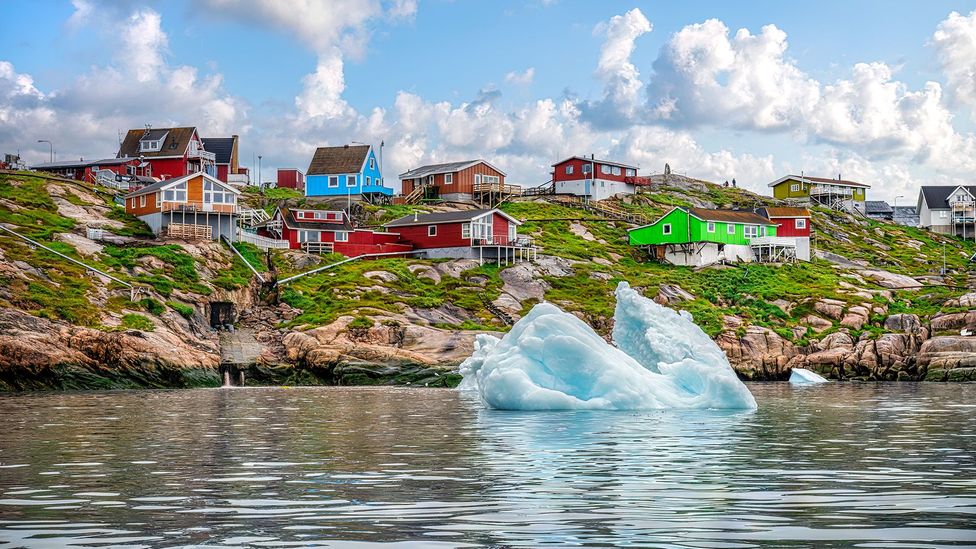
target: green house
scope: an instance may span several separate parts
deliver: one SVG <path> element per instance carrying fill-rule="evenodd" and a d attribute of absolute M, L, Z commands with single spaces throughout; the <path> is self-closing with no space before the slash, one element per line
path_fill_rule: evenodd
<path fill-rule="evenodd" d="M 782 200 L 794 200 L 819 203 L 831 207 L 848 204 L 863 211 L 866 198 L 866 191 L 871 185 L 839 179 L 833 179 L 805 176 L 787 175 L 769 184 L 772 189 L 774 198 Z"/>
<path fill-rule="evenodd" d="M 754 248 L 758 245 L 766 246 L 795 247 L 794 239 L 776 239 L 776 224 L 764 217 L 749 211 L 675 207 L 651 224 L 629 230 L 629 241 L 631 245 L 646 247 L 657 259 L 680 265 L 705 265 L 721 261 L 752 261 L 758 258 Z"/>

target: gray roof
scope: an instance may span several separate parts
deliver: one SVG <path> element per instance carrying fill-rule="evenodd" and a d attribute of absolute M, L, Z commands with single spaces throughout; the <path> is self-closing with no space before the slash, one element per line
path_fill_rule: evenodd
<path fill-rule="evenodd" d="M 215 137 L 203 138 L 202 136 L 201 140 L 206 151 L 211 152 L 215 154 L 215 163 L 222 164 L 230 164 L 235 137 Z"/>
<path fill-rule="evenodd" d="M 491 211 L 490 209 L 479 209 L 475 210 L 468 210 L 420 214 L 415 215 L 413 214 L 407 215 L 385 224 L 386 227 L 404 226 L 446 223 L 464 221 L 468 221 Z"/>
<path fill-rule="evenodd" d="M 482 161 L 480 160 L 468 160 L 464 161 L 427 165 L 419 167 L 399 175 L 399 179 L 411 179 L 424 177 L 430 175 L 445 173 L 452 173 L 458 171 Z"/>
<path fill-rule="evenodd" d="M 951 194 L 958 186 L 921 186 L 920 191 L 929 209 L 949 209 L 948 199 Z M 967 191 L 976 196 L 976 186 L 963 186 Z"/>
<path fill-rule="evenodd" d="M 865 214 L 884 214 L 893 212 L 892 207 L 885 201 L 865 201 Z"/>
<path fill-rule="evenodd" d="M 101 165 L 117 164 L 129 161 L 134 159 L 128 158 L 110 158 L 91 161 L 82 160 L 74 161 L 65 161 L 51 162 L 32 165 L 31 168 L 40 170 L 49 169 L 83 168 L 83 167 Z"/>
<path fill-rule="evenodd" d="M 168 133 L 169 129 L 151 129 L 142 136 L 140 140 L 155 141 L 160 139 L 164 137 Z"/>
<path fill-rule="evenodd" d="M 918 215 L 915 206 L 897 206 L 893 208 L 894 216 L 905 217 L 910 217 Z"/>

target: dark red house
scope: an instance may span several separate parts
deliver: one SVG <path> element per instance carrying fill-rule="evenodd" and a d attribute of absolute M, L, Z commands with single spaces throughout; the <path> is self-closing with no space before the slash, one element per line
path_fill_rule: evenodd
<path fill-rule="evenodd" d="M 777 228 L 776 235 L 783 237 L 794 237 L 809 238 L 811 234 L 811 214 L 806 208 L 794 207 L 765 207 L 757 209 L 757 213 L 763 216 L 777 224 Z"/>
<path fill-rule="evenodd" d="M 145 174 L 161 180 L 202 172 L 217 177 L 215 154 L 206 150 L 195 127 L 164 128 L 148 128 L 129 130 L 120 147 L 117 158 L 139 159 L 147 164 L 149 173 Z"/>
<path fill-rule="evenodd" d="M 637 175 L 637 167 L 613 161 L 597 159 L 593 155 L 589 157 L 579 156 L 570 157 L 553 165 L 552 179 L 554 183 L 554 193 L 559 194 L 570 194 L 578 196 L 587 196 L 594 200 L 602 200 L 620 194 L 633 194 L 636 188 L 634 182 Z"/>
<path fill-rule="evenodd" d="M 216 177 L 223 182 L 238 186 L 249 184 L 249 178 L 248 169 L 239 167 L 239 135 L 233 135 L 229 137 L 213 137 L 201 138 L 202 144 L 206 151 L 214 154 L 214 162 L 216 170 Z"/>
<path fill-rule="evenodd" d="M 344 211 L 331 210 L 293 209 L 279 207 L 272 218 L 258 228 L 259 235 L 288 241 L 290 248 L 322 253 L 333 252 L 352 257 L 365 254 L 382 253 L 410 252 L 413 248 L 409 243 L 401 242 L 399 234 L 382 232 L 352 227 Z"/>
<path fill-rule="evenodd" d="M 497 209 L 470 210 L 407 215 L 384 225 L 388 232 L 399 233 L 402 242 L 411 244 L 415 249 L 426 251 L 423 255 L 428 258 L 468 258 L 475 259 L 512 260 L 528 247 L 526 239 L 520 239 L 517 232 L 520 221 Z"/>
<path fill-rule="evenodd" d="M 287 169 L 281 168 L 277 170 L 277 181 L 276 186 L 280 188 L 290 188 L 304 193 L 305 187 L 305 175 L 301 170 L 292 168 Z"/>
<path fill-rule="evenodd" d="M 484 160 L 477 159 L 455 162 L 422 166 L 399 175 L 402 195 L 408 196 L 417 189 L 423 189 L 424 198 L 438 198 L 454 201 L 472 200 L 475 194 L 487 188 L 504 189 L 506 174 Z"/>

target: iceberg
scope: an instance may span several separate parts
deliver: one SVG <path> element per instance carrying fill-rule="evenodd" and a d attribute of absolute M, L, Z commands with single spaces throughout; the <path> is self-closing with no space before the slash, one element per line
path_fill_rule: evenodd
<path fill-rule="evenodd" d="M 572 410 L 577 409 L 642 410 L 672 408 L 693 409 L 756 409 L 755 399 L 733 371 L 723 351 L 694 323 L 690 314 L 671 310 L 642 296 L 624 281 L 616 289 L 615 324 L 612 335 L 615 345 L 609 344 L 583 321 L 551 304 L 539 303 L 502 338 L 483 334 L 476 337 L 474 353 L 461 364 L 461 390 L 476 392 L 487 407 L 504 410 Z"/>
<path fill-rule="evenodd" d="M 825 383 L 829 383 L 829 380 L 810 370 L 799 368 L 793 368 L 789 380 L 789 384 L 800 385 L 816 384 Z"/>

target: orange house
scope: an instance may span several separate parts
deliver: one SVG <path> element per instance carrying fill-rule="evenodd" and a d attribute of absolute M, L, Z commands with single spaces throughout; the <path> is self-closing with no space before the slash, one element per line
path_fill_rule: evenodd
<path fill-rule="evenodd" d="M 179 178 L 166 180 L 144 187 L 125 196 L 125 211 L 143 220 L 157 236 L 162 233 L 172 237 L 196 239 L 203 238 L 216 240 L 223 236 L 232 242 L 236 240 L 237 215 L 239 211 L 238 200 L 240 191 L 204 172 L 199 172 Z"/>

